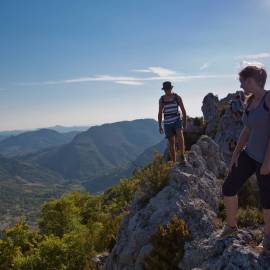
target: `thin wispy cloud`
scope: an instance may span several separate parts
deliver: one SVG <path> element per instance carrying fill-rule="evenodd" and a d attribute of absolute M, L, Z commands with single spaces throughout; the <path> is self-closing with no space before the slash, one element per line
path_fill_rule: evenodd
<path fill-rule="evenodd" d="M 103 75 L 99 75 L 83 77 L 61 80 L 52 81 L 34 82 L 24 82 L 16 83 L 16 85 L 25 86 L 51 85 L 68 84 L 72 84 L 92 82 L 110 82 L 120 84 L 128 85 L 132 86 L 141 85 L 148 81 L 159 81 L 170 80 L 176 82 L 193 80 L 202 79 L 225 78 L 229 78 L 235 76 L 230 74 L 220 74 L 206 75 L 202 74 L 192 75 L 178 73 L 172 70 L 160 67 L 151 67 L 143 69 L 134 69 L 131 71 L 146 73 L 151 73 L 155 76 L 148 76 L 144 77 L 138 76 L 136 77 L 132 76 L 121 76 Z"/>
<path fill-rule="evenodd" d="M 239 56 L 236 58 L 241 59 L 257 60 L 270 58 L 270 53 L 266 52 L 261 53 L 253 54 Z"/>
<path fill-rule="evenodd" d="M 136 72 L 147 73 L 151 73 L 153 72 L 148 69 L 132 69 L 131 71 Z"/>
<path fill-rule="evenodd" d="M 95 75 L 97 76 L 82 77 L 70 79 L 54 81 L 33 82 L 24 82 L 16 83 L 17 85 L 26 86 L 44 85 L 48 85 L 67 84 L 81 83 L 90 82 L 116 82 L 131 81 L 136 82 L 134 81 L 140 80 L 138 78 L 125 76 L 121 76 L 101 75 Z"/>
<path fill-rule="evenodd" d="M 250 66 L 264 67 L 264 64 L 258 61 L 250 61 L 242 60 L 239 65 L 239 69 L 246 68 L 244 67 L 248 66 L 252 65 Z"/>
<path fill-rule="evenodd" d="M 162 77 L 152 77 L 144 79 L 147 81 L 160 80 L 169 80 L 177 82 L 190 81 L 190 80 L 207 79 L 224 78 L 232 78 L 236 75 L 232 74 L 215 74 L 211 75 L 181 75 Z"/>
<path fill-rule="evenodd" d="M 211 63 L 207 62 L 203 64 L 199 69 L 202 71 L 207 69 L 208 67 L 209 69 L 210 64 Z"/>
<path fill-rule="evenodd" d="M 263 53 L 258 53 L 254 54 L 242 55 L 235 58 L 238 60 L 239 60 L 239 62 L 237 66 L 237 70 L 240 70 L 246 67 L 246 66 L 250 66 L 265 67 L 265 66 L 261 61 L 266 59 L 270 59 L 270 53 L 266 52 L 261 52 Z"/>
<path fill-rule="evenodd" d="M 137 81 L 115 81 L 115 83 L 127 85 L 143 85 L 143 82 Z"/>
<path fill-rule="evenodd" d="M 134 69 L 131 71 L 139 72 L 148 73 L 152 73 L 157 75 L 158 76 L 162 77 L 174 75 L 176 74 L 176 71 L 175 71 L 165 68 L 158 66 L 154 67 L 150 67 L 146 69 Z"/>

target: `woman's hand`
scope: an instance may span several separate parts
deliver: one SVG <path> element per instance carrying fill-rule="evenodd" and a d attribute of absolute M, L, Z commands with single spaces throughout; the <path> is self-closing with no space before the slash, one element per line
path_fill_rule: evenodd
<path fill-rule="evenodd" d="M 161 125 L 159 128 L 160 135 L 161 134 L 165 133 L 164 132 L 163 128 L 162 127 Z"/>
<path fill-rule="evenodd" d="M 238 161 L 240 153 L 239 151 L 234 151 L 234 153 L 233 153 L 229 168 L 229 172 L 231 172 L 233 166 L 235 165 L 237 168 L 238 164 Z"/>
<path fill-rule="evenodd" d="M 262 175 L 266 175 L 270 174 L 270 164 L 268 164 L 265 162 L 264 162 L 261 167 L 260 170 L 260 174 Z"/>

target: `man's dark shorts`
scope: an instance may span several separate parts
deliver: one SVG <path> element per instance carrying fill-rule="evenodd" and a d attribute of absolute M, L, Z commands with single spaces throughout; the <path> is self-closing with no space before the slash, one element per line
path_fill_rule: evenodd
<path fill-rule="evenodd" d="M 183 128 L 182 124 L 182 120 L 180 118 L 175 122 L 171 124 L 164 124 L 164 128 L 165 134 L 167 139 L 172 136 L 175 136 L 176 135 L 176 131 L 177 129 L 181 129 Z"/>
<path fill-rule="evenodd" d="M 260 169 L 262 164 L 253 159 L 247 154 L 244 149 L 240 154 L 238 161 L 238 166 L 233 166 L 231 171 L 226 178 L 224 183 L 222 187 L 222 194 L 225 196 L 235 196 L 249 177 L 256 173 L 257 179 L 258 184 L 260 192 L 260 199 L 261 207 L 265 209 L 270 209 L 270 174 L 266 175 L 260 175 Z"/>

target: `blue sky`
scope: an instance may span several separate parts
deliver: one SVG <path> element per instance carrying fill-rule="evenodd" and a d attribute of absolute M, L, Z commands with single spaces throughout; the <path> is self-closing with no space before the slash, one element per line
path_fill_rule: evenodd
<path fill-rule="evenodd" d="M 162 81 L 169 79 L 173 81 L 175 91 L 182 96 L 188 114 L 192 116 L 201 115 L 201 101 L 208 92 L 213 92 L 221 97 L 232 91 L 238 90 L 237 72 L 244 63 L 260 62 L 270 71 L 270 33 L 269 28 L 270 0 L 240 0 L 236 1 L 192 0 L 171 0 L 165 1 L 153 0 L 116 0 L 112 1 L 100 0 L 45 0 L 0 0 L 0 130 L 27 129 L 57 125 L 89 125 L 141 118 L 157 118 L 158 100 L 162 93 L 161 88 Z"/>

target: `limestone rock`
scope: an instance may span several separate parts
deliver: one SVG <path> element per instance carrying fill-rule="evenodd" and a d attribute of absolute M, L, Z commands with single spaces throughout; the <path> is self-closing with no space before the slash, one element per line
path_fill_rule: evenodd
<path fill-rule="evenodd" d="M 215 134 L 218 123 L 219 117 L 218 110 L 218 106 L 219 102 L 218 97 L 211 93 L 209 93 L 209 94 L 205 96 L 203 100 L 203 104 L 201 108 L 203 113 L 204 119 L 207 125 L 206 130 L 206 135 L 213 137 Z"/>
<path fill-rule="evenodd" d="M 238 94 L 243 99 L 243 91 L 237 91 L 237 92 L 229 94 L 224 98 L 220 100 L 215 96 L 211 93 L 205 96 L 203 102 L 202 111 L 207 125 L 206 130 L 206 134 L 212 137 L 219 146 L 224 158 L 227 165 L 229 165 L 230 161 L 233 151 L 241 132 L 243 125 L 241 117 L 237 119 L 234 115 L 231 109 L 230 102 L 235 99 Z M 242 104 L 241 109 L 244 109 Z"/>
<path fill-rule="evenodd" d="M 216 213 L 218 209 L 220 194 L 220 190 L 222 182 L 218 177 L 225 174 L 226 166 L 215 142 L 207 136 L 202 136 L 198 142 L 188 154 L 188 162 L 187 166 L 173 168 L 169 175 L 168 184 L 158 193 L 152 197 L 146 205 L 142 206 L 140 203 L 140 195 L 136 194 L 132 204 L 130 214 L 125 217 L 121 225 L 116 245 L 113 249 L 106 263 L 106 270 L 112 270 L 143 269 L 144 257 L 151 249 L 149 242 L 149 237 L 155 232 L 157 225 L 169 223 L 172 217 L 176 215 L 186 221 L 194 239 L 198 240 L 208 238 L 215 229 Z M 214 160 L 215 164 L 211 167 Z"/>
<path fill-rule="evenodd" d="M 243 124 L 241 120 L 235 120 L 230 109 L 227 109 L 222 117 L 221 117 L 219 126 L 216 134 L 214 138 L 214 139 L 217 143 L 219 146 L 225 160 L 227 164 L 229 164 L 234 148 L 235 147 L 241 132 L 243 128 Z"/>
<path fill-rule="evenodd" d="M 197 269 L 196 266 L 203 270 L 217 270 L 221 269 L 228 270 L 237 270 L 241 269 L 254 270 L 270 270 L 270 257 L 260 256 L 256 251 L 255 247 L 252 246 L 252 242 L 254 242 L 256 231 L 249 229 L 244 230 L 240 230 L 236 238 L 230 237 L 224 240 L 218 239 L 218 232 L 214 232 L 209 238 L 198 241 L 193 241 L 185 244 L 185 255 L 179 265 L 179 269 Z"/>

